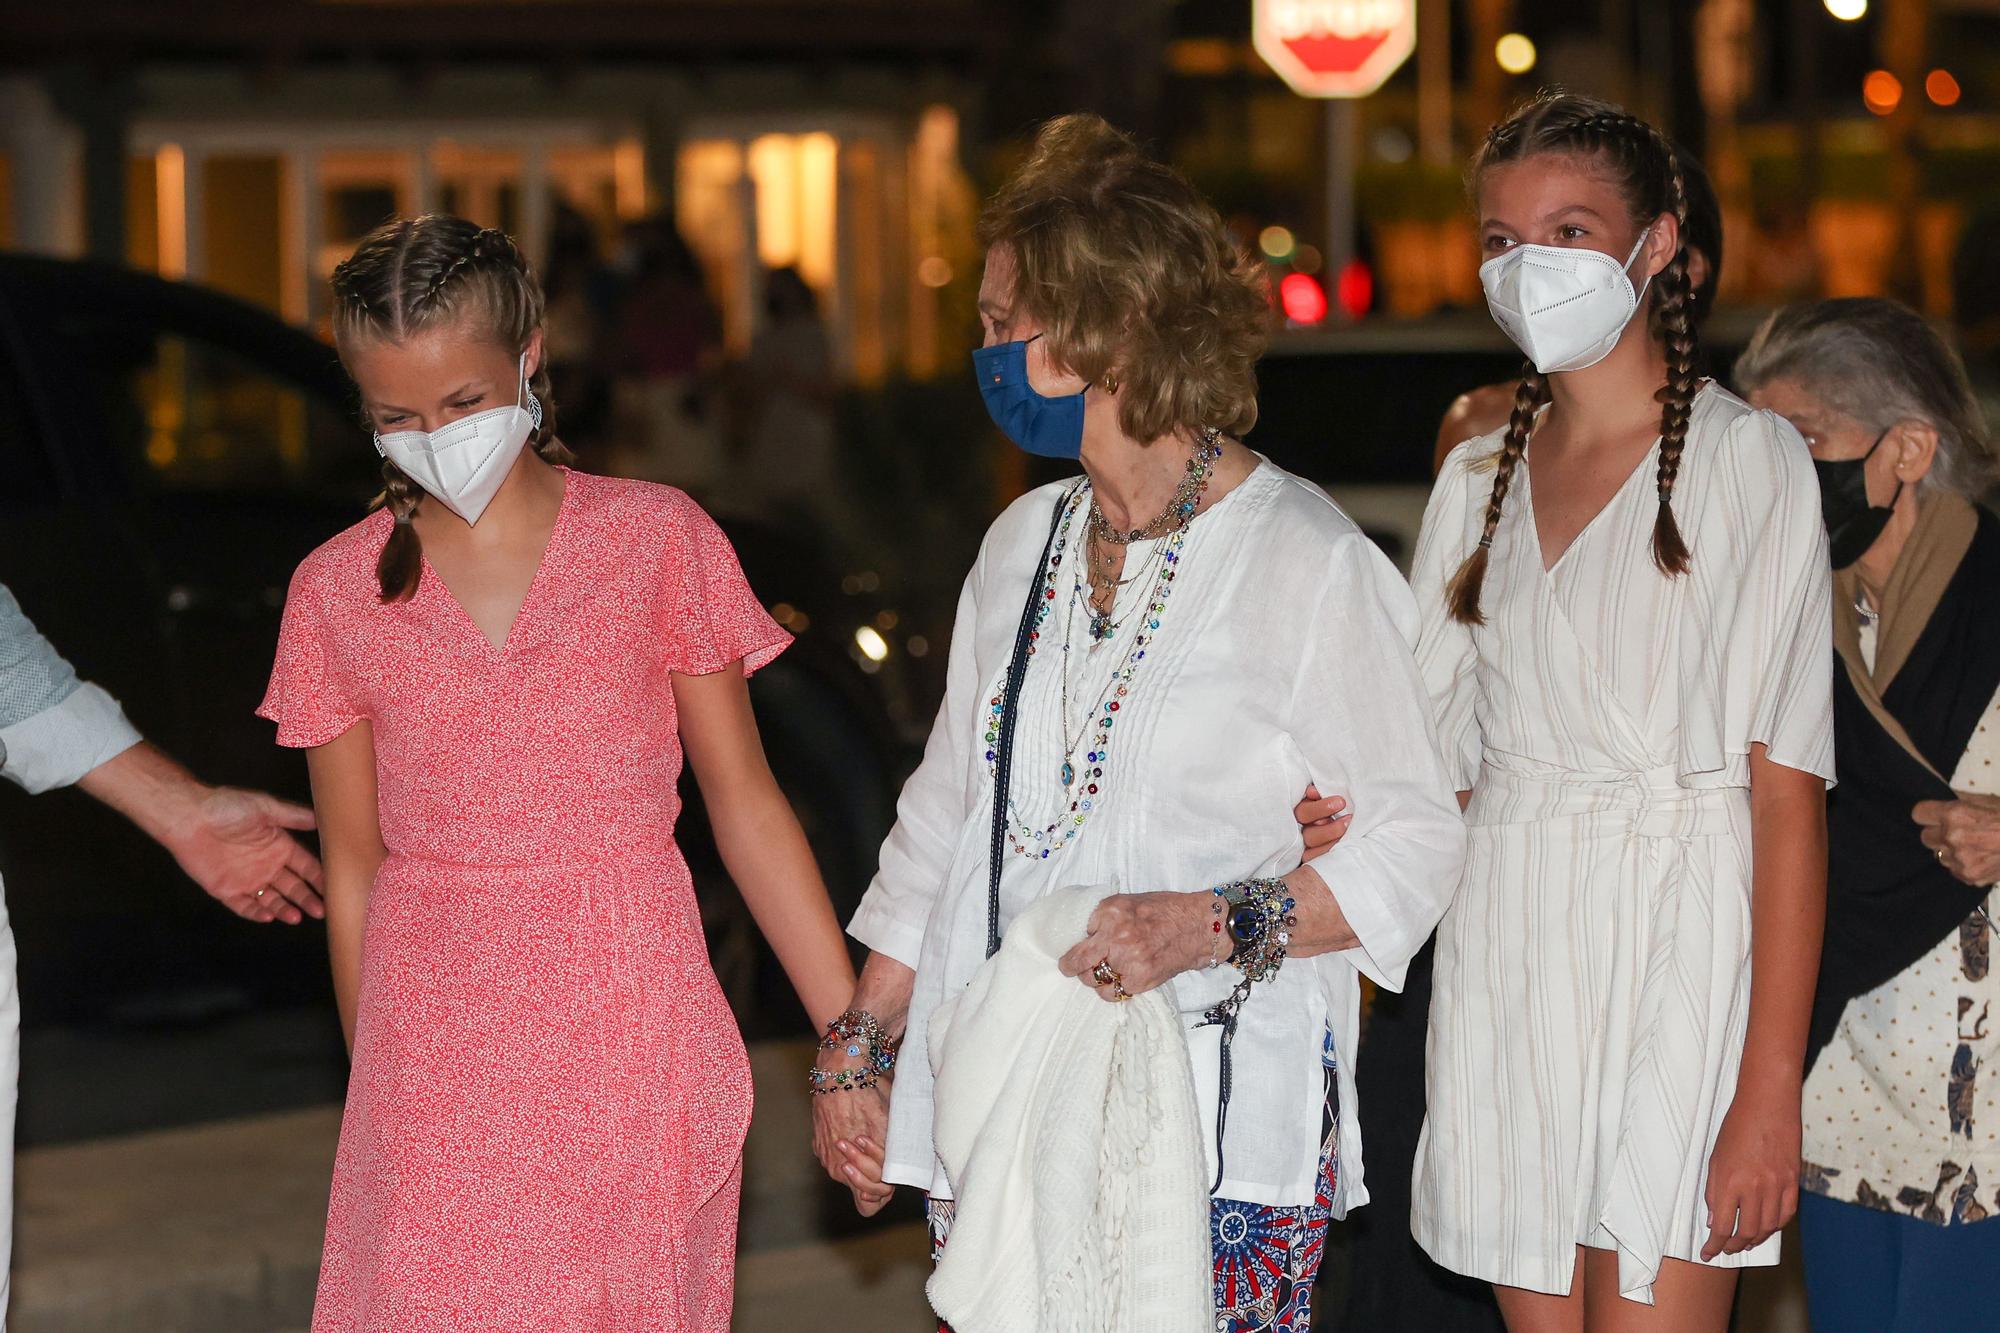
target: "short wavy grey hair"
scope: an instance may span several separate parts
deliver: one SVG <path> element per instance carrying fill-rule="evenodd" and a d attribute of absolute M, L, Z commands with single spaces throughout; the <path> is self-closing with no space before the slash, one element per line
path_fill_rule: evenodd
<path fill-rule="evenodd" d="M 1937 432 L 1939 446 L 1933 466 L 1920 485 L 1978 501 L 1997 478 L 1994 445 L 1960 360 L 1926 319 L 1910 307 L 1879 297 L 1829 299 L 1790 305 L 1771 314 L 1737 361 L 1733 377 L 1744 393 L 1778 380 L 1790 380 L 1871 432 L 1883 431 L 1903 420 L 1923 421 Z"/>

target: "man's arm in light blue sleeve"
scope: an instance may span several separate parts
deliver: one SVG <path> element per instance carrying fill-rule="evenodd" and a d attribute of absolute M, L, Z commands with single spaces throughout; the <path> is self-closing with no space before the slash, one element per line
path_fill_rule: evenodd
<path fill-rule="evenodd" d="M 141 741 L 115 699 L 96 686 L 80 681 L 72 667 L 36 629 L 9 590 L 0 584 L 0 775 L 35 793 L 73 784 L 93 769 Z"/>

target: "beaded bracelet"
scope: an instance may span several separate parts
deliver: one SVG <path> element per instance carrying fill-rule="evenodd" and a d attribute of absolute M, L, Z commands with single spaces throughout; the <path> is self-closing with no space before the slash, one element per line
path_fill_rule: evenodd
<path fill-rule="evenodd" d="M 1277 975 L 1287 955 L 1291 930 L 1296 927 L 1295 900 L 1289 896 L 1289 887 L 1280 879 L 1257 879 L 1215 887 L 1212 895 L 1213 930 L 1220 932 L 1226 924 L 1236 945 L 1229 959 L 1244 976 L 1228 996 L 1204 1015 L 1209 1023 L 1231 1022 L 1255 984 Z M 1241 916 L 1234 909 L 1248 909 Z"/>
<path fill-rule="evenodd" d="M 1296 928 L 1295 901 L 1289 895 L 1289 886 L 1281 879 L 1255 879 L 1219 886 L 1213 890 L 1213 929 L 1218 935 L 1226 928 L 1234 946 L 1227 958 L 1255 982 L 1277 973 L 1288 951 L 1290 929 Z"/>
<path fill-rule="evenodd" d="M 849 1010 L 830 1022 L 819 1043 L 821 1051 L 841 1051 L 850 1058 L 866 1058 L 866 1063 L 858 1069 L 825 1070 L 816 1066 L 809 1071 L 809 1090 L 815 1095 L 827 1095 L 837 1092 L 861 1090 L 878 1086 L 883 1078 L 893 1075 L 899 1045 L 873 1015 L 865 1011 Z"/>

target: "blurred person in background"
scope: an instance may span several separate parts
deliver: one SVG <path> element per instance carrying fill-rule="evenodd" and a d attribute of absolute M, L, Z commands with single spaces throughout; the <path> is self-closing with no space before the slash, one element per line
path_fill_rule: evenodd
<path fill-rule="evenodd" d="M 1676 146 L 1675 152 L 1687 198 L 1687 225 L 1684 233 L 1691 290 L 1687 311 L 1698 329 L 1713 314 L 1723 258 L 1723 227 L 1719 201 L 1706 170 L 1692 154 Z M 1512 410 L 1515 384 L 1504 382 L 1473 388 L 1454 401 L 1442 420 L 1434 448 L 1434 473 L 1441 469 L 1446 456 L 1461 442 L 1505 428 Z"/>
<path fill-rule="evenodd" d="M 737 404 L 746 426 L 742 461 L 731 473 L 729 492 L 740 507 L 774 518 L 805 518 L 824 537 L 844 536 L 847 526 L 842 477 L 836 467 L 834 408 L 840 386 L 834 370 L 831 341 L 820 314 L 816 295 L 796 269 L 788 266 L 769 271 L 765 283 L 765 319 L 755 335 L 748 358 L 738 370 Z"/>
<path fill-rule="evenodd" d="M 258 792 L 208 786 L 140 735 L 108 692 L 85 681 L 36 629 L 7 588 L 0 584 L 0 774 L 33 795 L 72 784 L 129 819 L 173 856 L 183 871 L 215 899 L 248 920 L 294 923 L 323 916 L 321 863 L 289 832 L 314 828 L 313 811 Z M 20 1013 L 13 934 L 0 901 L 0 1322 L 5 1320 L 12 1225 L 12 1147 L 19 1064 Z"/>
<path fill-rule="evenodd" d="M 655 217 L 633 225 L 628 234 L 631 270 L 613 317 L 604 368 L 612 375 L 613 467 L 622 474 L 704 494 L 719 482 L 725 469 L 724 432 L 714 382 L 723 362 L 722 323 L 697 256 L 669 220 Z"/>
<path fill-rule="evenodd" d="M 552 387 L 563 403 L 566 434 L 573 448 L 593 449 L 602 446 L 609 428 L 610 381 L 601 368 L 606 348 L 605 328 L 619 301 L 619 277 L 601 257 L 595 226 L 585 215 L 566 204 L 558 202 L 552 219 L 548 259 L 541 272 L 548 300 L 545 344 Z"/>
<path fill-rule="evenodd" d="M 1976 503 L 1996 478 L 1995 450 L 1957 358 L 1920 314 L 1888 299 L 1849 298 L 1792 305 L 1769 318 L 1736 364 L 1736 379 L 1754 403 L 1786 416 L 1805 437 L 1816 461 L 1834 574 L 1835 732 L 1839 784 L 1829 799 L 1829 909 L 1804 1089 L 1801 1231 L 1812 1324 L 1817 1333 L 1947 1333 L 1993 1327 L 2000 1318 L 2000 976 L 1993 967 L 1995 883 L 2000 880 L 2000 521 Z"/>

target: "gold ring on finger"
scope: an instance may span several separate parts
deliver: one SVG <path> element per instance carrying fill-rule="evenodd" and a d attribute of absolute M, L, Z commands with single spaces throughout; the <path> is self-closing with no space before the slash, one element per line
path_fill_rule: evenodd
<path fill-rule="evenodd" d="M 1115 1003 L 1122 1003 L 1134 997 L 1120 984 L 1114 983 L 1113 993 L 1110 998 Z"/>
<path fill-rule="evenodd" d="M 1122 980 L 1121 976 L 1115 969 L 1111 968 L 1107 957 L 1098 961 L 1091 973 L 1095 987 L 1119 986 Z"/>

